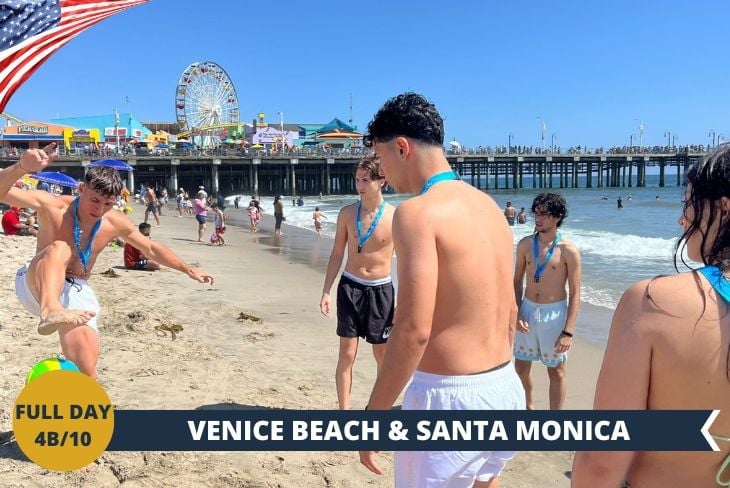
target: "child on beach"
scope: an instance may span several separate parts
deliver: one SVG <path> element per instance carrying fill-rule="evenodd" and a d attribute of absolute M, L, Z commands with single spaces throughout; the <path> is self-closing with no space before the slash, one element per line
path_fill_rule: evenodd
<path fill-rule="evenodd" d="M 377 158 L 368 156 L 357 163 L 353 170 L 356 188 L 361 198 L 358 202 L 345 207 L 339 212 L 334 243 L 327 267 L 320 304 L 320 312 L 328 317 L 332 307 L 330 293 L 331 288 L 340 269 L 347 248 L 348 258 L 337 289 L 337 334 L 340 338 L 338 359 L 336 371 L 336 385 L 339 409 L 349 410 L 352 385 L 352 374 L 360 336 L 372 345 L 372 349 L 379 372 L 385 351 L 386 342 L 391 332 L 394 309 L 394 290 L 391 277 L 391 262 L 393 254 L 393 243 L 391 230 L 394 208 L 385 202 L 382 195 L 382 188 L 385 182 L 380 171 L 380 164 Z M 367 296 L 367 301 L 361 298 Z"/>
<path fill-rule="evenodd" d="M 676 241 L 674 263 L 685 255 L 692 261 L 705 266 L 670 276 L 658 276 L 635 284 L 626 291 L 615 311 L 596 389 L 594 408 L 602 410 L 715 410 L 719 413 L 710 426 L 705 426 L 717 446 L 717 452 L 576 452 L 572 476 L 572 486 L 580 488 L 663 486 L 689 487 L 710 486 L 727 486 L 730 478 L 730 323 L 730 163 L 730 145 L 725 145 L 709 154 L 688 172 L 679 223 L 682 236 Z"/>
<path fill-rule="evenodd" d="M 221 207 L 216 201 L 211 204 L 211 208 L 214 214 L 214 222 L 215 230 L 211 237 L 211 244 L 221 246 L 225 246 L 226 244 L 225 238 L 222 236 L 225 232 L 225 216 L 224 211 Z"/>
<path fill-rule="evenodd" d="M 315 207 L 315 211 L 313 213 L 312 217 L 314 222 L 314 226 L 317 233 L 319 235 L 322 228 L 322 219 L 327 219 L 326 215 L 322 214 L 319 208 L 320 207 Z"/>
<path fill-rule="evenodd" d="M 248 208 L 248 214 L 250 222 L 250 228 L 251 232 L 256 233 L 257 229 L 258 222 L 260 219 L 260 210 L 257 206 L 258 202 L 250 201 Z"/>

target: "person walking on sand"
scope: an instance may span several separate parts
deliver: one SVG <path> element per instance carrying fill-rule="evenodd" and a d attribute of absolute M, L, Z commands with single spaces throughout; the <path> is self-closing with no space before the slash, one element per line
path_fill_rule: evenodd
<path fill-rule="evenodd" d="M 359 161 L 353 169 L 356 188 L 361 200 L 341 209 L 337 219 L 335 239 L 327 267 L 320 304 L 321 313 L 328 317 L 331 311 L 330 290 L 340 269 L 347 248 L 348 259 L 337 289 L 337 334 L 340 338 L 338 360 L 336 370 L 336 385 L 339 408 L 345 410 L 350 408 L 353 368 L 357 353 L 360 336 L 371 344 L 378 370 L 381 366 L 387 340 L 391 332 L 394 309 L 394 292 L 391 276 L 391 262 L 393 254 L 392 227 L 393 207 L 385 202 L 382 195 L 382 188 L 385 182 L 381 175 L 379 161 L 374 156 L 368 156 Z"/>
<path fill-rule="evenodd" d="M 150 181 L 146 187 L 145 194 L 146 208 L 144 222 L 147 223 L 150 211 L 152 212 L 158 228 L 160 226 L 159 211 L 159 201 L 156 195 L 155 191 L 152 187 L 152 183 Z"/>
<path fill-rule="evenodd" d="M 257 225 L 260 218 L 260 211 L 258 207 L 258 202 L 253 200 L 249 203 L 248 210 L 248 214 L 250 222 L 250 228 L 251 232 L 256 233 L 257 231 Z"/>
<path fill-rule="evenodd" d="M 489 196 L 465 183 L 452 171 L 443 151 L 444 131 L 443 121 L 434 105 L 416 93 L 405 93 L 387 101 L 368 125 L 365 141 L 380 159 L 385 178 L 398 192 L 410 192 L 416 195 L 398 206 L 393 219 L 393 240 L 398 261 L 398 304 L 386 352 L 368 404 L 370 410 L 389 410 L 407 383 L 412 380 L 403 397 L 402 410 L 524 410 L 524 389 L 511 363 L 513 331 L 517 310 L 511 286 L 512 234 L 498 205 Z M 395 453 L 395 484 L 397 488 L 412 486 L 422 488 L 452 486 L 496 487 L 506 462 L 515 455 L 514 451 L 449 452 L 445 451 L 413 451 Z M 360 462 L 373 472 L 382 474 L 373 451 L 360 451 Z"/>
<path fill-rule="evenodd" d="M 214 225 L 215 229 L 214 233 L 211 238 L 211 244 L 222 246 L 226 246 L 226 241 L 223 235 L 225 232 L 226 224 L 226 220 L 225 216 L 224 211 L 216 201 L 211 204 L 211 208 L 214 214 Z"/>
<path fill-rule="evenodd" d="M 670 276 L 659 276 L 636 283 L 624 293 L 615 311 L 596 388 L 594 408 L 604 410 L 715 410 L 720 412 L 707 429 L 717 447 L 717 452 L 576 452 L 572 474 L 572 486 L 578 488 L 596 488 L 624 486 L 641 487 L 727 487 L 730 474 L 730 316 L 730 155 L 730 145 L 715 149 L 687 172 L 683 208 L 679 218 L 681 236 L 676 242 L 674 264 L 685 255 L 692 261 L 705 266 Z"/>
<path fill-rule="evenodd" d="M 321 212 L 319 207 L 315 207 L 315 210 L 312 217 L 314 222 L 314 226 L 316 231 L 319 236 L 322 228 L 322 219 L 327 219 L 326 215 L 325 215 Z"/>
<path fill-rule="evenodd" d="M 147 257 L 163 265 L 185 273 L 192 279 L 202 283 L 213 283 L 214 277 L 203 269 L 191 267 L 167 248 L 143 235 L 123 212 L 110 212 L 122 188 L 122 179 L 117 171 L 103 165 L 89 170 L 79 188 L 77 197 L 67 196 L 55 197 L 46 192 L 37 190 L 23 191 L 12 187 L 14 182 L 29 172 L 38 172 L 47 167 L 57 156 L 53 143 L 42 149 L 31 149 L 25 152 L 17 163 L 0 171 L 0 200 L 11 205 L 34 208 L 38 214 L 40 224 L 35 257 L 17 271 L 15 280 L 17 297 L 27 310 L 41 317 L 37 332 L 45 336 L 57 332 L 64 356 L 72 361 L 87 375 L 96 378 L 96 369 L 99 353 L 98 320 L 100 306 L 87 281 L 99 253 L 118 236 L 138 249 Z"/>
<path fill-rule="evenodd" d="M 284 204 L 281 196 L 276 196 L 273 203 L 274 207 L 275 227 L 275 236 L 279 238 L 282 234 L 281 228 L 282 223 L 285 219 L 284 212 Z"/>
<path fill-rule="evenodd" d="M 535 234 L 522 238 L 517 247 L 514 280 L 514 291 L 519 310 L 514 346 L 515 366 L 525 388 L 527 409 L 534 409 L 531 373 L 531 362 L 540 360 L 547 368 L 549 379 L 549 399 L 550 409 L 562 409 L 567 390 L 566 369 L 567 353 L 572 345 L 576 322 L 580 306 L 581 258 L 577 247 L 558 231 L 567 215 L 566 200 L 560 195 L 552 193 L 541 193 L 534 198 L 531 209 L 535 222 Z M 566 281 L 569 291 L 566 295 Z"/>
<path fill-rule="evenodd" d="M 193 201 L 193 205 L 195 217 L 198 224 L 198 238 L 197 242 L 204 242 L 203 237 L 206 229 L 207 215 L 209 208 L 206 202 L 206 196 L 205 192 L 200 190 Z"/>

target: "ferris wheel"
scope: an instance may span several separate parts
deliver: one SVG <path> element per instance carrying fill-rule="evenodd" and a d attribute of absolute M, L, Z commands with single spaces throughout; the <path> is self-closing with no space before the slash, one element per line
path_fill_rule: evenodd
<path fill-rule="evenodd" d="M 208 61 L 194 63 L 187 67 L 182 74 L 178 82 L 175 99 L 177 121 L 181 129 L 189 131 L 199 146 L 206 147 L 218 145 L 223 137 L 228 126 L 239 123 L 239 103 L 235 88 L 225 70 L 216 63 Z M 195 138 L 198 133 L 200 138 Z"/>

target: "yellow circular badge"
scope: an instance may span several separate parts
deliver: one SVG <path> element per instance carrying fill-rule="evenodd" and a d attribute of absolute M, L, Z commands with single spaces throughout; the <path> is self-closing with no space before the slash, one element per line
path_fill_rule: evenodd
<path fill-rule="evenodd" d="M 45 468 L 58 471 L 68 471 L 84 467 L 98 458 L 108 446 L 114 430 L 114 412 L 108 395 L 97 381 L 80 372 L 58 370 L 43 374 L 27 384 L 17 397 L 13 414 L 13 430 L 19 446 L 25 455 L 33 462 Z"/>

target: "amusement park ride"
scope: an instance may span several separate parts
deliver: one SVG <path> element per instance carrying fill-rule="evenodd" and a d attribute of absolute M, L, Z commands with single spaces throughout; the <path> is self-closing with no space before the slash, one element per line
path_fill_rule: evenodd
<path fill-rule="evenodd" d="M 240 122 L 239 103 L 234 85 L 225 70 L 216 63 L 208 61 L 194 63 L 187 67 L 183 72 L 178 82 L 175 97 L 175 105 L 177 121 L 181 131 L 178 135 L 178 139 L 190 138 L 191 142 L 200 147 L 214 147 L 220 145 L 230 129 L 238 126 Z"/>

